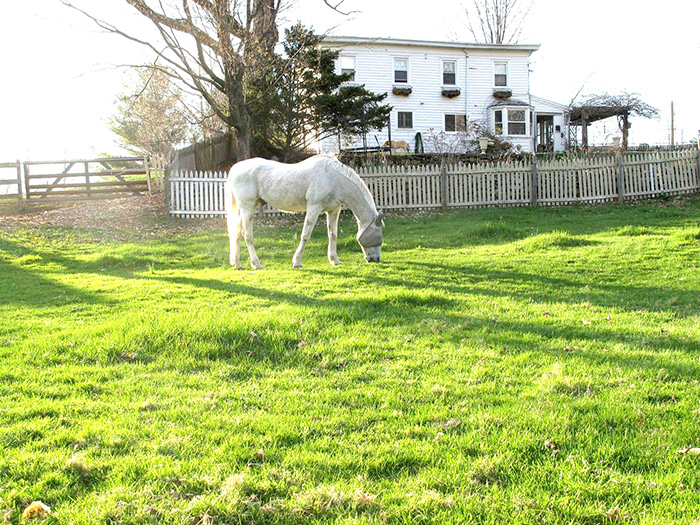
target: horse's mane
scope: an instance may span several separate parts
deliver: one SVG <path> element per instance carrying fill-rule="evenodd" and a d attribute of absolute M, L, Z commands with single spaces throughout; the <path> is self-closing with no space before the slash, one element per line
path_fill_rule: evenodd
<path fill-rule="evenodd" d="M 322 157 L 326 158 L 329 165 L 337 172 L 355 184 L 361 192 L 366 202 L 370 208 L 376 208 L 373 198 L 367 186 L 353 169 L 345 165 L 336 158 L 336 157 L 328 155 L 319 155 Z"/>

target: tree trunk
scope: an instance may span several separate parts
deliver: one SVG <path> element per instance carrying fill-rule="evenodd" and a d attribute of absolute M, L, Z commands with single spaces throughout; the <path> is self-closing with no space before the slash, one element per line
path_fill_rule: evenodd
<path fill-rule="evenodd" d="M 629 124 L 629 113 L 626 113 L 622 116 L 621 121 L 622 145 L 622 150 L 627 152 L 628 146 Z"/>
<path fill-rule="evenodd" d="M 246 124 L 244 128 L 238 129 L 236 131 L 236 147 L 237 157 L 236 162 L 240 161 L 245 160 L 251 157 L 251 133 L 250 126 Z"/>
<path fill-rule="evenodd" d="M 244 65 L 239 61 L 232 61 L 225 65 L 228 72 L 227 79 L 227 95 L 229 111 L 227 122 L 235 133 L 237 144 L 237 162 L 251 157 L 251 139 L 250 114 L 246 103 L 244 87 Z"/>

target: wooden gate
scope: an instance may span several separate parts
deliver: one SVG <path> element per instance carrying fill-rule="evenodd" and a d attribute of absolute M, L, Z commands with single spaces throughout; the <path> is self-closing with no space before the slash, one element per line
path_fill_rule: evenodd
<path fill-rule="evenodd" d="M 21 163 L 18 161 L 13 163 L 0 163 L 0 199 L 11 199 L 18 200 L 21 205 L 22 201 L 21 172 Z"/>
<path fill-rule="evenodd" d="M 54 201 L 111 198 L 128 194 L 136 194 L 151 191 L 151 182 L 148 164 L 146 157 L 121 157 L 81 160 L 24 162 L 25 196 L 28 201 Z"/>

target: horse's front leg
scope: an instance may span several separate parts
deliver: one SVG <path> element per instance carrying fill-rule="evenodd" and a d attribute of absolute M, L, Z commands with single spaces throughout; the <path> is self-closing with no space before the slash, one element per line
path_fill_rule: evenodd
<path fill-rule="evenodd" d="M 319 216 L 323 209 L 319 207 L 309 207 L 307 210 L 300 242 L 298 247 L 293 257 L 293 268 L 302 268 L 302 256 L 304 248 L 310 239 L 311 235 Z"/>
<path fill-rule="evenodd" d="M 329 242 L 328 247 L 328 259 L 332 265 L 337 265 L 341 264 L 337 254 L 337 245 L 338 223 L 339 217 L 341 210 L 341 205 L 337 209 L 327 212 L 327 226 Z"/>

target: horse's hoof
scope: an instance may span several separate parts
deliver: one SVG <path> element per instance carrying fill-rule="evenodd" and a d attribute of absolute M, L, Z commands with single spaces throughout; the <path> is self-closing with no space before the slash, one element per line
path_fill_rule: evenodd
<path fill-rule="evenodd" d="M 300 263 L 294 263 L 293 266 L 294 269 L 297 269 L 302 268 L 302 264 Z"/>
<path fill-rule="evenodd" d="M 334 266 L 340 265 L 343 263 L 339 260 L 331 260 L 330 263 Z"/>

